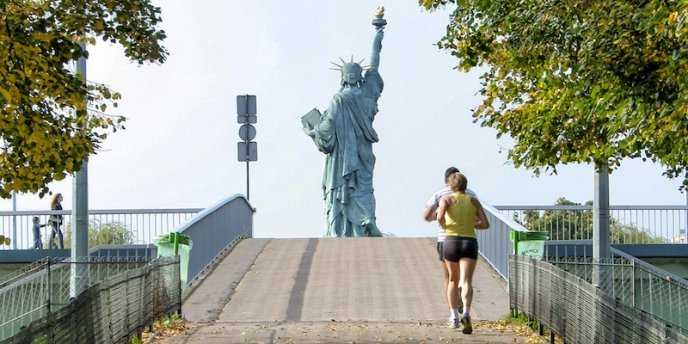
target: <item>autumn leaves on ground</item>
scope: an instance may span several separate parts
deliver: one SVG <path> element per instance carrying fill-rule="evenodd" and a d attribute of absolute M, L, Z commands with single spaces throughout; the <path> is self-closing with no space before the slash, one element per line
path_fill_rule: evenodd
<path fill-rule="evenodd" d="M 474 324 L 474 331 L 487 330 L 499 333 L 514 333 L 523 339 L 523 343 L 532 344 L 540 344 L 549 343 L 549 333 L 545 330 L 545 335 L 541 336 L 525 323 L 523 319 L 517 318 L 510 318 L 506 316 L 500 321 L 479 321 Z M 152 343 L 159 342 L 166 338 L 170 338 L 179 335 L 187 335 L 200 325 L 190 323 L 174 314 L 160 321 L 156 321 L 151 330 L 143 333 L 141 343 Z M 456 335 L 447 335 L 446 329 L 437 324 L 425 323 L 404 324 L 405 328 L 422 328 L 426 338 L 416 338 L 400 335 L 395 337 L 399 342 L 438 343 L 449 343 L 460 342 L 465 339 L 460 331 L 456 331 Z M 323 323 L 333 334 L 337 332 L 348 332 L 364 327 L 377 326 L 382 331 L 392 331 L 378 324 L 338 322 Z M 265 324 L 261 325 L 254 325 L 255 329 L 263 329 L 272 327 L 277 333 L 275 340 L 279 343 L 298 343 L 294 339 L 279 332 L 280 326 L 284 329 L 285 324 Z M 246 331 L 241 334 L 247 337 L 245 342 L 252 343 L 250 331 Z M 373 343 L 384 339 L 373 337 L 365 338 Z M 308 331 L 309 326 L 303 325 L 300 331 Z M 564 343 L 561 339 L 557 337 L 555 343 Z"/>

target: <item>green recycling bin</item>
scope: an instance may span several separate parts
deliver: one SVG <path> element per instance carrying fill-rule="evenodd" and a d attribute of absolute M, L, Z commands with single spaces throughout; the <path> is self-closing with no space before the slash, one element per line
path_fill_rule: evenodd
<path fill-rule="evenodd" d="M 176 232 L 172 232 L 160 236 L 154 240 L 154 243 L 157 247 L 158 257 L 172 257 L 178 255 L 180 256 L 180 278 L 182 283 L 182 287 L 185 287 L 187 282 L 189 258 L 192 245 L 192 241 L 189 236 Z"/>
<path fill-rule="evenodd" d="M 542 231 L 515 231 L 511 230 L 509 235 L 514 247 L 513 254 L 526 256 L 540 260 L 544 257 L 544 247 L 545 241 L 549 239 L 548 232 Z"/>

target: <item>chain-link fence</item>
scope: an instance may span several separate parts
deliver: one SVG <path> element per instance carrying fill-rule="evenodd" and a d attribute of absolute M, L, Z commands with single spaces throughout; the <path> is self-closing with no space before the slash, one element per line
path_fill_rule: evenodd
<path fill-rule="evenodd" d="M 562 337 L 566 342 L 583 344 L 592 343 L 688 343 L 687 328 L 680 328 L 681 321 L 670 323 L 631 305 L 619 298 L 620 294 L 609 294 L 603 289 L 608 288 L 618 289 L 621 294 L 635 294 L 635 298 L 644 302 L 655 302 L 662 297 L 670 297 L 673 302 L 682 304 L 684 308 L 672 308 L 671 311 L 682 312 L 676 315 L 686 321 L 685 290 L 661 286 L 649 281 L 642 271 L 633 272 L 625 263 L 618 260 L 611 260 L 602 264 L 595 264 L 591 262 L 576 261 L 571 263 L 559 262 L 555 265 L 523 256 L 511 256 L 509 260 L 510 277 L 509 288 L 511 308 L 528 314 Z M 604 287 L 598 288 L 589 282 L 595 272 L 601 272 Z M 642 294 L 645 287 L 648 292 L 652 289 L 651 294 Z M 660 294 L 655 288 L 663 290 Z M 646 288 L 650 282 L 651 288 Z"/>
<path fill-rule="evenodd" d="M 647 264 L 643 264 L 627 257 L 619 257 L 595 260 L 591 258 L 555 258 L 549 257 L 548 261 L 560 268 L 579 277 L 589 283 L 596 283 L 600 289 L 613 298 L 633 307 L 646 312 L 670 324 L 677 330 L 688 336 L 688 284 L 685 280 Z"/>
<path fill-rule="evenodd" d="M 146 261 L 126 259 L 111 260 L 90 258 L 73 262 L 48 260 L 42 261 L 0 280 L 0 339 L 3 343 L 127 343 L 156 319 L 181 309 L 181 291 L 178 256 L 154 261 Z M 69 295 L 81 287 L 85 290 L 74 300 Z"/>

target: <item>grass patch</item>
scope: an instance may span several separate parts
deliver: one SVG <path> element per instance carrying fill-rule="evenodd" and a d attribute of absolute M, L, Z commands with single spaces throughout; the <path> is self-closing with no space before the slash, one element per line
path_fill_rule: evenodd
<path fill-rule="evenodd" d="M 503 316 L 497 321 L 492 321 L 480 322 L 479 326 L 475 326 L 476 328 L 481 327 L 488 328 L 495 331 L 504 331 L 508 330 L 516 332 L 520 336 L 524 338 L 528 344 L 541 344 L 550 343 L 550 329 L 543 326 L 543 334 L 541 337 L 538 332 L 538 323 L 529 318 L 526 314 L 520 313 L 515 317 L 510 313 Z M 555 335 L 555 339 L 554 343 L 560 344 L 564 343 L 563 339 Z"/>

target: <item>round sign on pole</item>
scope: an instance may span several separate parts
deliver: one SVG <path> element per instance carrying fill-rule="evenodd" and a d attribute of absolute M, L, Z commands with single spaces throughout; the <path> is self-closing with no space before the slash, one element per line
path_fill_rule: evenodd
<path fill-rule="evenodd" d="M 256 132 L 255 127 L 250 124 L 245 124 L 240 127 L 239 132 L 239 136 L 242 140 L 246 141 L 250 141 L 254 139 L 256 135 Z"/>

